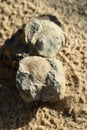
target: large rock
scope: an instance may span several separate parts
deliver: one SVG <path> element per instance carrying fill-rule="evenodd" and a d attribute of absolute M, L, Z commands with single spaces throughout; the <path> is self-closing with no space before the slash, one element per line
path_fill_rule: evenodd
<path fill-rule="evenodd" d="M 66 41 L 65 43 L 65 36 L 63 30 L 55 23 L 54 22 L 47 19 L 47 20 L 43 17 L 41 18 L 35 18 L 27 23 L 25 26 L 24 31 L 25 29 L 25 37 L 26 43 L 32 44 L 34 47 L 37 53 L 42 56 L 47 57 L 51 57 L 55 56 L 60 49 L 61 48 L 65 45 Z"/>
<path fill-rule="evenodd" d="M 8 56 L 19 56 L 23 57 L 24 54 L 31 55 L 41 55 L 45 57 L 50 57 L 55 56 L 58 51 L 64 46 L 66 42 L 65 41 L 65 36 L 63 31 L 60 26 L 60 23 L 55 16 L 51 15 L 47 14 L 49 15 L 44 14 L 46 15 L 41 15 L 32 19 L 30 19 L 27 23 L 22 25 L 22 27 L 17 30 L 18 31 L 14 33 L 10 39 L 7 39 L 4 45 L 2 50 L 5 55 Z"/>
<path fill-rule="evenodd" d="M 56 101 L 56 100 L 64 98 L 65 86 L 64 70 L 62 64 L 59 60 L 52 58 L 45 58 L 34 56 L 29 56 L 31 57 L 27 57 L 21 60 L 19 64 L 19 68 L 16 75 L 16 85 L 19 92 L 21 96 L 26 102 L 39 101 L 39 100 L 44 101 Z"/>

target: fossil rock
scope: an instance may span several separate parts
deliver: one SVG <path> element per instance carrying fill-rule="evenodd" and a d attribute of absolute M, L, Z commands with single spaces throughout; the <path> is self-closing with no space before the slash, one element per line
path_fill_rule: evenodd
<path fill-rule="evenodd" d="M 39 100 L 44 101 L 55 101 L 59 99 L 60 97 L 60 99 L 64 98 L 65 87 L 64 70 L 62 64 L 59 60 L 52 58 L 44 58 L 36 56 L 31 56 L 22 59 L 19 64 L 19 68 L 16 75 L 16 85 L 21 96 L 26 102 L 39 101 Z"/>

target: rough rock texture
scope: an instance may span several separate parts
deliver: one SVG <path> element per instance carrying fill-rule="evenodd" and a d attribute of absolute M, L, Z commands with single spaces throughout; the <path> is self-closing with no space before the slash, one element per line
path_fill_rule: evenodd
<path fill-rule="evenodd" d="M 12 68 L 5 66 L 1 65 L 2 61 L 2 59 L 0 59 L 0 130 L 87 130 L 87 62 L 86 58 L 87 50 L 87 0 L 39 0 L 37 1 L 42 3 L 37 8 L 36 3 L 37 0 L 0 0 L 0 46 L 4 43 L 6 39 L 11 37 L 14 32 L 16 32 L 19 27 L 29 19 L 31 19 L 35 11 L 37 11 L 36 15 L 40 15 L 44 13 L 55 15 L 55 12 L 57 17 L 61 22 L 66 36 L 69 36 L 66 47 L 61 50 L 62 55 L 67 58 L 70 64 L 74 66 L 74 71 L 73 70 L 67 62 L 63 58 L 58 55 L 57 55 L 59 60 L 60 57 L 62 61 L 65 69 L 65 75 L 66 73 L 65 82 L 66 88 L 64 101 L 62 101 L 55 103 L 51 105 L 48 103 L 43 103 L 38 106 L 40 107 L 31 107 L 29 106 L 33 103 L 29 104 L 22 101 L 19 95 L 16 90 L 15 83 L 15 75 L 14 78 L 14 82 L 13 79 L 13 74 L 11 70 L 10 72 L 8 71 Z M 81 85 L 78 88 L 77 80 L 76 76 L 74 72 L 76 72 L 80 74 L 78 74 L 79 80 Z M 43 4 L 42 1 L 45 1 L 50 3 L 55 10 L 55 11 L 48 5 L 47 6 Z M 9 72 L 11 74 L 12 74 L 12 75 L 8 77 L 10 78 L 7 80 Z M 2 76 L 3 73 L 5 77 Z"/>
<path fill-rule="evenodd" d="M 59 49 L 65 45 L 65 38 L 63 30 L 61 28 L 61 24 L 56 17 L 56 16 L 49 14 L 44 14 L 42 15 L 38 15 L 40 16 L 31 19 L 20 27 L 11 37 L 7 39 L 2 47 L 0 47 L 0 52 L 2 53 L 3 57 L 5 57 L 4 63 L 7 65 L 11 66 L 12 68 L 16 68 L 18 67 L 18 63 L 22 58 L 27 56 L 30 55 L 38 55 L 42 56 L 49 57 L 55 56 Z"/>
<path fill-rule="evenodd" d="M 39 18 L 35 18 L 28 22 L 25 26 L 25 36 L 26 42 L 34 45 L 34 47 L 38 53 L 38 54 L 46 57 L 50 57 L 55 56 L 60 49 L 61 48 L 65 45 L 66 41 L 65 40 L 65 36 L 63 30 L 57 25 L 59 24 L 54 23 L 54 22 L 48 19 L 44 19 L 44 15 L 41 19 L 41 17 Z"/>
<path fill-rule="evenodd" d="M 47 58 L 48 59 L 44 58 L 35 56 L 31 57 L 27 57 L 20 61 L 19 66 L 19 68 L 17 72 L 16 79 L 16 84 L 21 96 L 25 101 L 29 102 L 41 100 L 42 101 L 54 101 L 58 100 L 58 98 L 62 99 L 64 96 L 65 87 L 64 71 L 63 67 L 61 62 L 55 59 Z"/>

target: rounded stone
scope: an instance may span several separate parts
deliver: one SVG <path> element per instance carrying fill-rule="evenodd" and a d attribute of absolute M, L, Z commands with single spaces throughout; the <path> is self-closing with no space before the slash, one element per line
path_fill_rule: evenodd
<path fill-rule="evenodd" d="M 19 63 L 19 68 L 16 75 L 16 85 L 19 92 L 21 96 L 25 101 L 31 103 L 29 102 L 36 101 L 56 101 L 56 100 L 64 98 L 65 87 L 65 83 L 64 70 L 62 64 L 59 60 L 52 58 L 44 58 L 36 56 L 31 56 L 29 57 L 23 58 Z"/>
<path fill-rule="evenodd" d="M 39 17 L 37 18 L 35 18 L 30 21 L 26 24 L 24 29 L 25 31 L 25 38 L 26 43 L 32 44 L 33 45 L 35 49 L 38 54 L 38 55 L 46 57 L 51 57 L 55 56 L 60 49 L 64 46 L 65 46 L 66 42 L 64 33 L 62 29 L 57 24 L 52 21 L 44 19 L 40 19 Z"/>

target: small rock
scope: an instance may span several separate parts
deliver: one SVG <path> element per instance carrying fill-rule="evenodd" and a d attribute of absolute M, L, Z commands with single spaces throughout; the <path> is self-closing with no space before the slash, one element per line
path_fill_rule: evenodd
<path fill-rule="evenodd" d="M 11 38 L 6 40 L 4 45 L 2 46 L 0 50 L 3 56 L 4 64 L 5 64 L 13 68 L 18 68 L 18 62 L 23 58 L 28 56 L 32 56 L 36 55 L 44 57 L 51 57 L 55 56 L 60 49 L 61 48 L 66 44 L 65 42 L 65 38 L 64 33 L 60 26 L 60 22 L 59 21 L 58 22 L 56 17 L 48 14 L 49 15 L 44 14 L 46 15 L 41 15 L 37 17 L 32 19 L 28 22 L 25 24 L 13 34 Z"/>
<path fill-rule="evenodd" d="M 44 18 L 42 19 L 38 17 L 39 18 L 36 18 L 28 22 L 25 26 L 25 38 L 27 43 L 33 44 L 38 54 L 45 57 L 51 57 L 55 56 L 60 49 L 61 48 L 65 45 L 66 41 L 65 43 L 65 36 L 63 31 L 57 24 L 52 21 L 44 19 Z"/>
<path fill-rule="evenodd" d="M 23 58 L 19 63 L 19 68 L 16 75 L 16 85 L 21 97 L 27 102 L 38 101 L 55 101 L 59 99 L 63 99 L 64 97 L 65 87 L 65 83 L 64 70 L 62 64 L 59 60 L 52 58 L 44 58 L 36 56 L 31 56 L 29 57 Z"/>
<path fill-rule="evenodd" d="M 36 55 L 38 54 L 45 57 L 51 57 L 55 56 L 58 51 L 66 44 L 65 40 L 65 36 L 63 31 L 60 26 L 60 23 L 55 16 L 49 15 L 42 15 L 32 19 L 25 24 L 21 25 L 23 26 L 17 30 L 18 31 L 14 33 L 11 38 L 6 40 L 2 50 L 3 50 L 3 53 L 8 56 L 16 56 L 16 57 L 20 55 L 23 56 L 24 54 L 25 53 L 29 55 Z"/>

